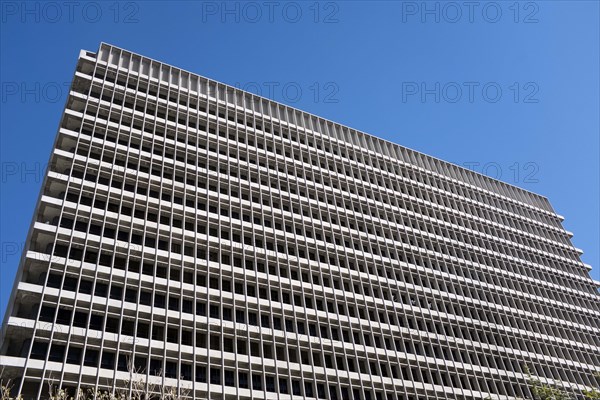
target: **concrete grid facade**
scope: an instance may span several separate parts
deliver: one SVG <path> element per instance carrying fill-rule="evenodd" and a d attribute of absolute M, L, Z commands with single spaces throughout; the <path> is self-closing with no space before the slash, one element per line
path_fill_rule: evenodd
<path fill-rule="evenodd" d="M 523 372 L 525 363 L 545 382 L 576 388 L 593 386 L 592 372 L 600 371 L 600 297 L 594 280 L 546 198 L 303 112 L 103 43 L 96 54 L 82 50 L 3 325 L 0 364 L 26 399 L 46 395 L 48 378 L 63 387 L 109 389 L 129 377 L 128 362 L 145 378 L 188 391 L 188 398 L 232 399 L 236 398 L 403 399 L 510 399 L 530 396 Z"/>

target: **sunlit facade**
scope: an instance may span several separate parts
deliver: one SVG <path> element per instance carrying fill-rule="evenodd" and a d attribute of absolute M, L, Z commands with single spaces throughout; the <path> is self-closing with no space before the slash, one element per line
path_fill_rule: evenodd
<path fill-rule="evenodd" d="M 82 50 L 1 332 L 0 366 L 26 400 L 45 397 L 48 380 L 71 391 L 90 388 L 113 391 L 133 376 L 178 389 L 185 399 L 281 399 L 300 398 L 380 400 L 389 399 L 511 399 L 530 396 L 523 371 L 524 364 L 545 382 L 574 389 L 593 385 L 592 373 L 600 371 L 600 297 L 594 280 L 546 198 L 346 127 L 104 43 L 96 53 Z"/>

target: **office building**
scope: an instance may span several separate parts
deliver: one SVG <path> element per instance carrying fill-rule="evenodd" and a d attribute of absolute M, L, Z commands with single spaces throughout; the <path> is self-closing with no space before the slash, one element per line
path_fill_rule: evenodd
<path fill-rule="evenodd" d="M 131 378 L 175 388 L 187 399 L 282 399 L 297 398 L 387 400 L 530 398 L 524 364 L 543 382 L 574 391 L 595 385 L 593 373 L 600 371 L 600 283 L 594 281 L 547 198 L 321 118 L 104 43 L 96 53 L 82 50 L 3 323 L 0 351 L 5 378 L 13 378 L 14 390 L 28 399 L 45 398 L 48 379 L 73 393 L 79 388 L 115 391 Z"/>

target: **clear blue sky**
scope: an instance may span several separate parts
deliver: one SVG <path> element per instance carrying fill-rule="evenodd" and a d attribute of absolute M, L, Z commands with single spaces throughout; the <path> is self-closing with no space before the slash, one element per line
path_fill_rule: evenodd
<path fill-rule="evenodd" d="M 548 197 L 557 212 L 566 217 L 564 227 L 574 233 L 573 244 L 584 250 L 583 261 L 594 266 L 592 277 L 600 280 L 599 253 L 599 6 L 597 1 L 475 2 L 470 7 L 461 2 L 230 2 L 49 2 L 1 2 L 1 181 L 1 225 L 0 316 L 4 312 L 49 155 L 80 48 L 96 51 L 101 40 L 259 94 L 460 165 L 470 164 L 476 170 Z"/>

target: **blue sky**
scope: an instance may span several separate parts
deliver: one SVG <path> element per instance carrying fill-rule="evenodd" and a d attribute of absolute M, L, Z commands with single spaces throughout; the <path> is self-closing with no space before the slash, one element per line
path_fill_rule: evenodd
<path fill-rule="evenodd" d="M 1 220 L 0 313 L 4 313 L 27 232 L 79 50 L 96 51 L 101 40 L 293 106 L 451 162 L 471 168 L 548 197 L 556 211 L 565 216 L 564 227 L 574 233 L 573 244 L 584 250 L 583 261 L 595 267 L 591 275 L 600 281 L 599 252 L 599 19 L 598 1 L 485 2 L 399 2 L 175 2 L 1 2 L 0 68 L 2 89 L 0 126 L 1 186 Z"/>

